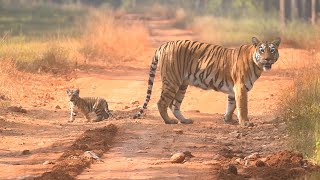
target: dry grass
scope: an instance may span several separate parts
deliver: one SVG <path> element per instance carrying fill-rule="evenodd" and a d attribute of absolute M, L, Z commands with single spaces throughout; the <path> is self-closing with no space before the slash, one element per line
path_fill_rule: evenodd
<path fill-rule="evenodd" d="M 310 47 L 317 47 L 316 44 L 319 44 L 320 33 L 319 32 L 319 27 L 297 21 L 289 22 L 285 29 L 281 29 L 277 18 L 263 19 L 265 20 L 261 21 L 261 17 L 252 18 L 247 18 L 235 19 L 222 17 L 204 16 L 194 18 L 193 22 L 189 25 L 194 32 L 199 36 L 200 40 L 216 44 L 219 44 L 229 46 L 237 46 L 242 44 L 251 43 L 251 37 L 256 36 L 262 39 L 272 39 L 275 37 L 280 36 L 282 39 L 282 45 L 285 44 L 289 45 L 292 47 L 306 48 L 310 49 Z"/>
<path fill-rule="evenodd" d="M 87 25 L 86 26 L 86 30 L 80 43 L 82 48 L 79 51 L 83 56 L 85 62 L 102 62 L 106 64 L 118 64 L 123 63 L 127 61 L 133 61 L 139 59 L 143 53 L 149 46 L 149 35 L 148 31 L 142 22 L 128 22 L 121 19 L 115 19 L 113 13 L 103 13 L 99 11 L 92 11 L 89 16 Z"/>
<path fill-rule="evenodd" d="M 12 60 L 6 59 L 0 59 L 0 74 L 1 72 L 0 80 L 0 84 L 1 88 L 0 93 L 1 97 L 0 100 L 0 104 L 2 108 L 6 107 L 12 104 L 18 104 L 23 105 L 28 102 L 34 106 L 45 106 L 48 101 L 52 101 L 56 95 L 60 93 L 63 88 L 64 78 L 60 78 L 54 77 L 50 75 L 36 74 L 17 70 L 16 65 Z"/>
<path fill-rule="evenodd" d="M 9 35 L 2 37 L 0 43 L 0 84 L 1 88 L 0 93 L 0 106 L 4 107 L 9 105 L 11 100 L 17 103 L 29 100 L 36 105 L 45 103 L 46 100 L 51 100 L 51 96 L 54 96 L 55 92 L 61 92 L 61 89 L 57 90 L 63 81 L 56 78 L 66 75 L 70 77 L 68 74 L 73 74 L 75 67 L 83 62 L 88 63 L 102 63 L 109 66 L 118 65 L 129 65 L 137 63 L 137 59 L 143 55 L 145 50 L 149 47 L 149 33 L 143 24 L 139 22 L 135 23 L 125 21 L 121 19 L 115 19 L 112 13 L 104 13 L 92 10 L 88 17 L 84 33 L 79 37 L 62 37 L 35 39 L 22 36 L 18 36 L 12 37 Z M 40 102 L 36 102 L 39 98 L 44 100 Z M 51 74 L 58 74 L 57 75 L 53 78 Z M 5 97 L 9 100 L 4 101 Z"/>
<path fill-rule="evenodd" d="M 292 148 L 304 153 L 308 157 L 313 159 L 318 162 L 320 162 L 320 130 L 319 132 L 320 124 L 320 76 L 319 78 L 320 70 L 320 58 L 313 53 L 312 57 L 310 61 L 314 62 L 310 65 L 303 68 L 300 67 L 295 73 L 294 78 L 294 85 L 284 92 L 283 99 L 278 107 L 282 107 L 280 113 L 286 122 L 287 122 L 289 135 L 289 143 Z"/>

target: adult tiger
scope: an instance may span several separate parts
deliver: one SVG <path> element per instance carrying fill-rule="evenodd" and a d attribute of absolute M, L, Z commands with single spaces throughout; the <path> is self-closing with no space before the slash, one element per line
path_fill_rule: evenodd
<path fill-rule="evenodd" d="M 192 85 L 207 90 L 211 89 L 228 94 L 227 105 L 226 112 L 224 116 L 224 121 L 229 122 L 235 109 L 237 106 L 238 114 L 239 124 L 245 126 L 249 125 L 247 99 L 247 92 L 252 89 L 254 83 L 260 76 L 263 71 L 270 70 L 272 65 L 276 62 L 279 57 L 278 48 L 282 39 L 278 38 L 271 42 L 265 41 L 266 42 L 259 41 L 256 37 L 252 37 L 252 45 L 243 45 L 235 49 L 231 49 L 216 45 L 187 40 L 171 41 L 164 44 L 157 49 L 153 58 L 150 70 L 146 100 L 142 108 L 133 118 L 140 118 L 150 99 L 158 61 L 159 62 L 162 85 L 162 90 L 160 99 L 157 104 L 161 116 L 166 124 L 175 124 L 179 122 L 174 119 L 170 119 L 167 112 L 168 106 L 176 118 L 182 123 L 189 124 L 194 122 L 184 117 L 180 111 L 180 107 L 186 92 L 188 85 Z"/>

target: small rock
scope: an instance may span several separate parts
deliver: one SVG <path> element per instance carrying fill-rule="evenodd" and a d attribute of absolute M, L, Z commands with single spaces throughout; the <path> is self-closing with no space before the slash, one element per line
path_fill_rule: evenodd
<path fill-rule="evenodd" d="M 100 161 L 103 161 L 99 158 L 101 157 L 96 156 L 98 155 L 91 151 L 85 151 L 83 155 L 84 157 L 88 159 L 92 159 Z"/>
<path fill-rule="evenodd" d="M 133 159 L 131 158 L 127 158 L 127 161 L 133 161 Z"/>
<path fill-rule="evenodd" d="M 149 153 L 147 151 L 143 150 L 138 150 L 137 153 Z"/>
<path fill-rule="evenodd" d="M 185 159 L 185 154 L 183 153 L 177 153 L 173 155 L 170 159 L 171 163 L 182 163 Z"/>
<path fill-rule="evenodd" d="M 53 164 L 56 164 L 54 162 L 50 161 L 46 161 L 42 164 L 44 165 Z"/>
<path fill-rule="evenodd" d="M 262 167 L 266 166 L 266 163 L 260 160 L 257 160 L 255 164 L 257 167 Z"/>
<path fill-rule="evenodd" d="M 140 102 L 138 101 L 133 101 L 129 104 L 136 105 L 138 104 L 139 106 Z"/>
<path fill-rule="evenodd" d="M 23 155 L 27 155 L 31 154 L 30 150 L 23 150 L 21 154 Z"/>
<path fill-rule="evenodd" d="M 257 153 L 254 153 L 244 158 L 246 160 L 255 160 L 261 156 Z"/>
<path fill-rule="evenodd" d="M 189 151 L 185 151 L 183 152 L 185 156 L 191 158 L 195 156 L 193 155 L 191 155 L 193 154 Z"/>
<path fill-rule="evenodd" d="M 61 109 L 61 108 L 58 104 L 57 106 L 56 104 L 55 109 Z"/>
<path fill-rule="evenodd" d="M 237 158 L 236 160 L 235 158 L 235 162 L 238 164 L 241 164 L 242 160 L 241 158 Z"/>
<path fill-rule="evenodd" d="M 130 107 L 126 105 L 125 107 L 124 105 L 124 109 L 129 109 Z"/>
<path fill-rule="evenodd" d="M 235 165 L 231 164 L 228 166 L 228 172 L 229 172 L 236 175 L 238 174 L 237 169 L 237 167 Z"/>
<path fill-rule="evenodd" d="M 173 131 L 177 134 L 183 134 L 183 130 L 181 129 L 173 129 Z"/>

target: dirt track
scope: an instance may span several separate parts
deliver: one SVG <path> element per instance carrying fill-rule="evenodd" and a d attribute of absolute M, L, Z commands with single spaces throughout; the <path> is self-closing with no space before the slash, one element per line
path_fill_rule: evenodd
<path fill-rule="evenodd" d="M 139 120 L 128 119 L 144 101 L 147 85 L 149 64 L 153 49 L 148 54 L 150 58 L 129 67 L 108 68 L 96 70 L 78 71 L 76 78 L 69 81 L 53 79 L 52 86 L 42 88 L 48 88 L 50 92 L 55 92 L 47 102 L 35 107 L 31 100 L 20 104 L 27 110 L 26 114 L 2 110 L 0 121 L 0 179 L 14 179 L 38 176 L 46 171 L 50 171 L 54 164 L 42 165 L 46 161 L 55 162 L 75 139 L 86 130 L 105 126 L 111 123 L 119 128 L 118 133 L 110 150 L 102 156 L 102 162 L 97 162 L 80 174 L 76 179 L 215 179 L 219 177 L 221 168 L 225 170 L 224 166 L 238 158 L 243 158 L 253 153 L 258 153 L 263 157 L 269 154 L 286 149 L 285 142 L 286 136 L 285 125 L 275 114 L 282 92 L 290 85 L 291 81 L 286 72 L 291 69 L 292 53 L 298 58 L 308 56 L 307 52 L 301 50 L 287 49 L 281 48 L 280 53 L 280 61 L 274 66 L 272 71 L 266 72 L 255 84 L 253 89 L 249 94 L 249 115 L 255 126 L 251 128 L 242 128 L 237 125 L 224 124 L 222 119 L 226 104 L 226 95 L 212 91 L 205 91 L 192 87 L 188 89 L 182 108 L 186 115 L 194 120 L 194 125 L 166 125 L 161 119 L 156 108 L 156 103 L 160 94 L 160 85 L 159 76 L 156 76 L 153 94 L 144 118 Z M 103 122 L 85 124 L 83 116 L 78 116 L 75 122 L 71 124 L 66 122 L 68 118 L 68 104 L 65 100 L 65 88 L 75 86 L 80 88 L 80 96 L 104 96 L 117 117 Z M 174 29 L 169 26 L 171 22 L 158 20 L 149 22 L 149 26 L 153 29 L 153 42 L 155 46 L 166 40 L 195 38 L 190 31 Z M 173 153 L 189 151 L 195 156 L 181 164 L 173 164 L 168 161 Z M 239 165 L 239 173 L 245 173 L 244 165 Z M 178 135 L 174 129 L 181 129 L 183 133 Z M 22 150 L 29 150 L 30 154 L 23 155 Z M 147 64 L 141 68 L 140 64 Z M 139 100 L 138 104 L 132 103 Z M 58 104 L 61 108 L 57 109 Z"/>

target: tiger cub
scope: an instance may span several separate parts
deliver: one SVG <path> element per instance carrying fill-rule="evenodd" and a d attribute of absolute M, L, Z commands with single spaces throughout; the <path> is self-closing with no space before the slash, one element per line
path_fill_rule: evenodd
<path fill-rule="evenodd" d="M 79 89 L 75 89 L 73 90 L 67 89 L 67 95 L 69 102 L 71 113 L 70 120 L 67 122 L 73 122 L 75 119 L 76 114 L 77 116 L 77 111 L 80 110 L 85 116 L 88 122 L 90 122 L 90 120 L 89 113 L 94 112 L 96 115 L 96 119 L 92 122 L 98 122 L 108 118 L 110 114 L 108 107 L 108 105 L 105 99 L 98 97 L 82 97 L 84 98 L 79 97 L 79 93 L 80 91 Z"/>

